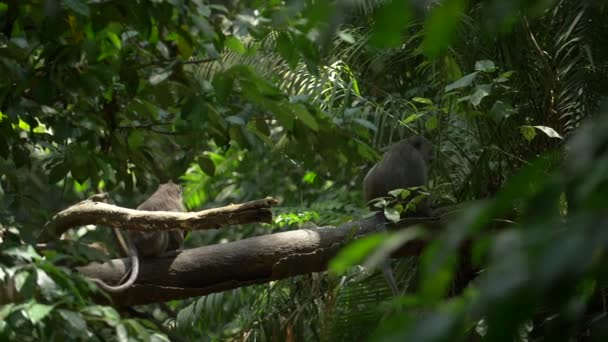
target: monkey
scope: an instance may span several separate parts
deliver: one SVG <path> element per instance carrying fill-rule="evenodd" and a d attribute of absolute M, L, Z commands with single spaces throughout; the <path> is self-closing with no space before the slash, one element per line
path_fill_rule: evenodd
<path fill-rule="evenodd" d="M 374 165 L 368 172 L 363 181 L 363 192 L 364 198 L 369 207 L 373 210 L 373 200 L 380 197 L 386 197 L 391 190 L 423 186 L 428 183 L 428 171 L 427 166 L 432 160 L 432 145 L 428 140 L 418 135 L 414 135 L 395 144 L 385 153 L 381 161 Z M 382 271 L 394 295 L 400 295 L 389 261 L 387 259 L 381 266 Z M 416 212 L 430 217 L 430 208 L 426 199 L 418 203 Z M 383 214 L 379 212 L 376 216 L 378 231 L 386 231 L 385 219 Z"/>
<path fill-rule="evenodd" d="M 179 230 L 175 231 L 147 232 L 133 231 L 129 231 L 128 234 L 133 241 L 139 252 L 143 257 L 147 257 L 158 256 L 167 251 L 177 250 L 181 250 L 183 246 L 184 236 L 183 231 Z M 160 185 L 156 192 L 147 199 L 147 200 L 137 207 L 137 210 L 182 212 L 186 211 L 182 201 L 182 188 L 170 181 L 168 183 Z"/>
<path fill-rule="evenodd" d="M 428 174 L 427 165 L 432 161 L 432 145 L 428 140 L 420 136 L 416 135 L 392 145 L 384 155 L 382 160 L 372 167 L 364 178 L 363 185 L 364 198 L 366 203 L 370 204 L 373 199 L 381 197 L 386 197 L 389 191 L 396 189 L 403 189 L 422 186 L 428 182 Z M 428 215 L 428 207 L 421 210 Z"/>
<path fill-rule="evenodd" d="M 132 286 L 137 278 L 139 271 L 139 257 L 156 257 L 161 255 L 168 251 L 178 251 L 183 248 L 184 234 L 182 230 L 174 231 L 144 232 L 140 231 L 128 231 L 126 240 L 119 229 L 114 228 L 114 233 L 122 246 L 128 253 L 131 259 L 131 269 L 129 277 L 124 283 L 116 286 L 112 286 L 105 283 L 99 279 L 92 280 L 108 292 L 115 293 L 122 292 Z M 182 187 L 170 181 L 167 183 L 159 185 L 158 189 L 145 201 L 136 208 L 136 210 L 186 212 L 182 202 Z"/>

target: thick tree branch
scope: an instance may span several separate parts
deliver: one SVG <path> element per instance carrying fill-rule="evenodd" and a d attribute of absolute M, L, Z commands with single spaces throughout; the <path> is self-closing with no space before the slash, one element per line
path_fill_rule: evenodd
<path fill-rule="evenodd" d="M 202 295 L 304 274 L 326 270 L 328 263 L 336 254 L 343 245 L 354 238 L 376 231 L 376 217 L 353 222 L 337 227 L 323 227 L 315 229 L 298 230 L 261 236 L 223 244 L 195 248 L 182 251 L 179 255 L 141 260 L 139 276 L 135 285 L 123 293 L 114 295 L 113 300 L 123 306 L 159 302 Z M 117 283 L 129 267 L 129 258 L 111 260 L 103 264 L 93 263 L 77 269 L 85 276 L 101 279 L 108 283 Z M 403 220 L 399 226 L 409 226 L 419 223 L 423 223 L 434 230 L 444 224 L 439 221 L 431 219 L 412 219 Z M 426 242 L 414 241 L 399 249 L 398 255 L 417 255 Z"/>
<path fill-rule="evenodd" d="M 272 219 L 271 206 L 277 203 L 275 199 L 268 197 L 264 199 L 196 212 L 185 212 L 145 211 L 125 208 L 93 200 L 86 200 L 69 207 L 55 215 L 50 221 L 45 224 L 40 241 L 46 242 L 58 237 L 70 228 L 90 224 L 97 224 L 122 229 L 145 231 L 150 230 L 193 230 L 218 228 L 226 225 L 243 224 L 257 222 L 264 222 L 269 223 Z"/>

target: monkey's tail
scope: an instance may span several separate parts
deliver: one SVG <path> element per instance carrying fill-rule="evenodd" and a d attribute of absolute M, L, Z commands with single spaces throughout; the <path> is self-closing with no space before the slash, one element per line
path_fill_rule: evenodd
<path fill-rule="evenodd" d="M 395 297 L 400 295 L 400 291 L 397 285 L 393 270 L 392 269 L 390 264 L 390 260 L 387 259 L 382 262 L 380 266 L 382 272 L 384 277 Z M 380 215 L 376 215 L 375 219 L 377 220 L 376 227 L 376 231 L 383 232 L 387 231 L 384 216 L 382 213 Z"/>
<path fill-rule="evenodd" d="M 114 233 L 123 238 L 121 242 L 124 245 L 126 240 L 127 249 L 131 260 L 131 264 L 129 278 L 123 283 L 119 285 L 115 286 L 109 285 L 97 278 L 93 278 L 92 281 L 106 291 L 112 293 L 119 293 L 124 291 L 133 285 L 137 278 L 139 271 L 139 259 L 137 249 L 132 241 L 129 237 L 124 237 L 116 228 Z M 127 274 L 124 275 L 122 281 Z"/>

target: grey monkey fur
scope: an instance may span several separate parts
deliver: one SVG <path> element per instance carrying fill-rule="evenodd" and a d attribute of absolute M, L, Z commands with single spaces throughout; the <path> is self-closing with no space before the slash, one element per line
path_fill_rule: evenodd
<path fill-rule="evenodd" d="M 128 250 L 131 261 L 131 271 L 129 277 L 125 283 L 115 286 L 108 285 L 99 279 L 93 279 L 97 284 L 105 290 L 112 293 L 117 293 L 122 292 L 130 287 L 136 281 L 139 270 L 139 257 L 153 257 L 158 256 L 167 251 L 175 250 L 179 250 L 183 247 L 184 235 L 183 231 L 167 231 L 151 232 L 129 231 L 127 235 L 126 242 L 127 246 L 122 247 Z M 185 208 L 182 202 L 182 190 L 180 186 L 170 182 L 159 185 L 158 189 L 145 201 L 137 207 L 137 210 L 156 211 L 165 211 L 184 212 Z M 123 236 L 119 229 L 113 229 L 119 241 Z"/>
<path fill-rule="evenodd" d="M 144 257 L 157 256 L 169 250 L 177 250 L 182 248 L 184 238 L 183 231 L 165 231 L 151 232 L 129 231 L 128 234 L 137 248 L 140 255 Z M 180 186 L 170 182 L 165 184 L 161 184 L 154 194 L 136 208 L 137 210 L 156 211 L 163 211 L 184 212 L 185 208 L 182 203 L 182 191 Z"/>
<path fill-rule="evenodd" d="M 427 166 L 432 158 L 432 145 L 427 139 L 416 135 L 395 144 L 385 153 L 382 160 L 369 170 L 364 179 L 363 184 L 364 199 L 372 209 L 371 201 L 376 198 L 388 196 L 388 192 L 395 189 L 403 189 L 427 185 L 428 179 L 428 171 Z M 387 259 L 381 266 L 382 272 L 394 295 L 400 295 L 390 263 Z M 426 199 L 418 204 L 417 212 L 429 216 L 430 210 Z M 380 213 L 376 217 L 378 231 L 386 231 L 384 214 Z"/>
<path fill-rule="evenodd" d="M 372 167 L 365 177 L 363 183 L 363 188 L 364 198 L 367 203 L 378 197 L 386 197 L 389 191 L 396 189 L 403 189 L 422 186 L 427 184 L 428 180 L 428 173 L 427 166 L 432 158 L 432 145 L 428 140 L 420 136 L 416 135 L 405 139 L 393 145 L 384 155 L 381 161 Z"/>

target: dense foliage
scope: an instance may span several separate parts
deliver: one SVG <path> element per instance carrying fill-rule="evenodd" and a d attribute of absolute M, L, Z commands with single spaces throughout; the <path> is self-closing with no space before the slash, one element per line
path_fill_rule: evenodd
<path fill-rule="evenodd" d="M 608 170 L 608 2 L 566 0 L 506 1 L 495 0 L 327 1 L 252 1 L 154 0 L 122 1 L 60 0 L 11 0 L 0 3 L 0 340 L 224 340 L 408 340 L 415 341 L 608 339 L 606 309 Z M 405 295 L 393 298 L 379 273 L 349 265 L 354 255 L 365 256 L 373 244 L 380 252 L 396 240 L 405 241 L 403 232 L 360 240 L 338 258 L 332 271 L 180 301 L 137 308 L 138 315 L 93 302 L 98 289 L 71 268 L 75 265 L 115 256 L 108 228 L 85 227 L 70 232 L 56 251 L 36 251 L 36 238 L 45 222 L 64 207 L 105 190 L 115 203 L 133 208 L 162 181 L 179 180 L 184 185 L 186 206 L 194 210 L 270 196 L 280 199 L 273 224 L 191 233 L 185 243 L 191 247 L 310 226 L 343 223 L 366 215 L 360 188 L 364 173 L 389 144 L 414 133 L 426 136 L 436 148 L 429 189 L 436 206 L 454 207 L 449 226 L 428 244 L 420 257 L 398 259 L 392 264 Z M 110 255 L 102 255 L 85 244 L 100 240 L 110 247 Z"/>

